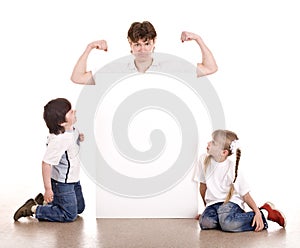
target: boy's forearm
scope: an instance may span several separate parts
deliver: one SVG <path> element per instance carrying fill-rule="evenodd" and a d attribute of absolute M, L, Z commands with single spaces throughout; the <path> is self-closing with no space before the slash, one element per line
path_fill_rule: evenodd
<path fill-rule="evenodd" d="M 43 160 L 42 165 L 42 174 L 44 185 L 45 190 L 51 190 L 51 165 L 47 163 L 46 164 Z"/>

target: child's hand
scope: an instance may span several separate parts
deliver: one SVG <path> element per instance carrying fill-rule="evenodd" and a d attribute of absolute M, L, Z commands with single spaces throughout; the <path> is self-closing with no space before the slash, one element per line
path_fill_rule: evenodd
<path fill-rule="evenodd" d="M 197 214 L 194 218 L 194 219 L 199 220 L 201 216 L 201 214 Z"/>
<path fill-rule="evenodd" d="M 44 201 L 47 203 L 49 203 L 53 201 L 54 194 L 52 190 L 50 189 L 48 190 L 46 190 L 44 196 Z"/>
<path fill-rule="evenodd" d="M 262 219 L 260 211 L 259 213 L 255 214 L 254 218 L 253 219 L 252 226 L 255 226 L 255 231 L 257 232 L 263 230 L 264 226 L 263 220 Z"/>
<path fill-rule="evenodd" d="M 79 141 L 82 142 L 84 141 L 84 135 L 85 134 L 81 133 L 79 135 Z"/>

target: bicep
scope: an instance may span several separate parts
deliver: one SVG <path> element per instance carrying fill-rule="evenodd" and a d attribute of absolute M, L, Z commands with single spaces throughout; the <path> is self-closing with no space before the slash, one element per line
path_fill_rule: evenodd
<path fill-rule="evenodd" d="M 72 76 L 71 79 L 74 83 L 78 84 L 91 85 L 95 85 L 95 80 L 94 82 L 92 71 L 88 71 L 80 75 Z"/>
<path fill-rule="evenodd" d="M 200 77 L 212 74 L 216 72 L 217 71 L 217 67 L 210 67 L 206 66 L 202 63 L 198 63 L 197 66 L 197 77 Z"/>

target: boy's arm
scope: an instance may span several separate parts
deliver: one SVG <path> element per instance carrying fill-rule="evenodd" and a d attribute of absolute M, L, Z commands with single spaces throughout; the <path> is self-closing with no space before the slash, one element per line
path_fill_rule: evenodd
<path fill-rule="evenodd" d="M 87 60 L 90 53 L 92 49 L 97 49 L 107 51 L 107 45 L 105 40 L 98 40 L 100 41 L 95 41 L 89 44 L 86 48 L 84 52 L 80 57 L 74 67 L 71 77 L 71 81 L 78 84 L 87 84 L 91 85 L 95 84 L 92 73 L 91 71 L 87 71 Z"/>
<path fill-rule="evenodd" d="M 53 201 L 53 196 L 54 196 L 51 185 L 51 165 L 43 161 L 42 164 L 42 174 L 44 185 L 45 192 L 44 197 L 44 201 L 46 201 L 48 203 Z"/>
<path fill-rule="evenodd" d="M 82 142 L 84 141 L 84 134 L 83 133 L 79 133 L 79 141 Z"/>
<path fill-rule="evenodd" d="M 247 204 L 255 213 L 255 215 L 253 219 L 252 226 L 256 226 L 255 231 L 259 231 L 263 230 L 264 226 L 264 224 L 262 218 L 261 213 L 255 202 L 251 196 L 250 193 L 248 193 L 243 196 L 243 199 Z"/>
<path fill-rule="evenodd" d="M 212 53 L 203 41 L 201 37 L 199 35 L 189 32 L 183 31 L 181 35 L 181 38 L 182 42 L 186 41 L 195 40 L 199 46 L 201 50 L 202 56 L 202 61 L 201 63 L 197 63 L 197 76 L 200 77 L 214 73 L 218 70 L 218 68 L 216 62 Z"/>

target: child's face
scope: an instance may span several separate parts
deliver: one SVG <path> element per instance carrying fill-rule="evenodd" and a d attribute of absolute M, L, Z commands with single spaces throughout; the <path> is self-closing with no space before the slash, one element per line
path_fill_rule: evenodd
<path fill-rule="evenodd" d="M 208 142 L 207 151 L 208 154 L 212 156 L 216 159 L 220 158 L 222 156 L 223 150 L 224 152 L 223 145 L 218 140 L 214 139 L 212 139 L 212 140 Z"/>
<path fill-rule="evenodd" d="M 72 127 L 76 122 L 77 118 L 76 120 L 76 110 L 71 109 L 71 110 L 68 111 L 65 117 L 66 122 L 64 123 L 66 124 L 65 127 L 66 129 L 70 128 L 68 129 L 72 128 Z"/>

